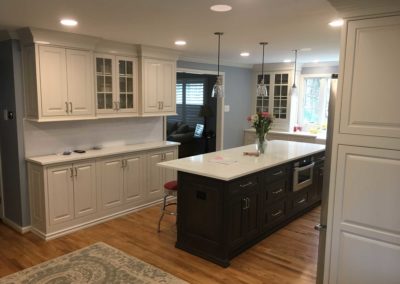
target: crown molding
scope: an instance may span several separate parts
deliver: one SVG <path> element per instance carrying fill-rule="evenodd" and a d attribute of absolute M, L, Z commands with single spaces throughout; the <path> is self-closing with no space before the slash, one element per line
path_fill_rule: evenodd
<path fill-rule="evenodd" d="M 217 65 L 215 60 L 204 58 L 189 56 L 181 56 L 177 59 L 180 61 L 184 61 L 196 63 L 205 64 Z M 253 64 L 238 63 L 234 62 L 227 61 L 221 60 L 220 63 L 221 66 L 235 67 L 242 68 L 251 69 L 253 68 Z"/>

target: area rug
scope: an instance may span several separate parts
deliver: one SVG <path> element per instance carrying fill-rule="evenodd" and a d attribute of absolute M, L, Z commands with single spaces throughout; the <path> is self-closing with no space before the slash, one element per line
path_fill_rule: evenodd
<path fill-rule="evenodd" d="M 45 262 L 5 277 L 0 279 L 0 283 L 38 283 L 42 284 L 87 283 L 172 283 L 188 283 L 176 277 L 134 257 L 128 255 L 104 243 L 100 242 L 95 244 L 65 255 Z"/>

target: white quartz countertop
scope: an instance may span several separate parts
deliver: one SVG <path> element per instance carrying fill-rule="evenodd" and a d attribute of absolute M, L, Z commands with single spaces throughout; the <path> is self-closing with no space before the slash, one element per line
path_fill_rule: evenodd
<path fill-rule="evenodd" d="M 26 158 L 27 161 L 35 163 L 42 165 L 48 165 L 55 164 L 59 163 L 72 162 L 80 160 L 89 159 L 120 154 L 124 154 L 134 152 L 156 149 L 164 148 L 173 146 L 177 146 L 181 143 L 174 142 L 164 141 L 157 142 L 153 142 L 140 144 L 125 145 L 109 147 L 105 147 L 101 149 L 97 150 L 88 150 L 84 153 L 81 154 L 72 152 L 70 155 L 55 154 L 43 156 L 29 157 Z"/>
<path fill-rule="evenodd" d="M 325 150 L 325 146 L 318 144 L 277 140 L 268 141 L 265 153 L 257 157 L 243 155 L 243 152 L 256 152 L 256 145 L 254 144 L 211 153 L 175 160 L 158 163 L 159 166 L 185 172 L 222 180 L 228 181 L 253 173 L 295 160 L 300 158 L 320 152 Z"/>

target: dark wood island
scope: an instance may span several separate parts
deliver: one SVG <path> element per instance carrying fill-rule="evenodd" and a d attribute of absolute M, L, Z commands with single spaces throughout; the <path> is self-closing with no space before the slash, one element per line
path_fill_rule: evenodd
<path fill-rule="evenodd" d="M 178 170 L 178 204 L 177 237 L 176 247 L 211 261 L 224 267 L 229 266 L 230 260 L 237 255 L 319 204 L 321 199 L 324 157 L 324 146 L 315 144 L 274 140 L 268 142 L 267 151 L 258 157 L 244 156 L 243 152 L 255 151 L 255 144 L 202 155 L 160 163 L 160 166 Z"/>

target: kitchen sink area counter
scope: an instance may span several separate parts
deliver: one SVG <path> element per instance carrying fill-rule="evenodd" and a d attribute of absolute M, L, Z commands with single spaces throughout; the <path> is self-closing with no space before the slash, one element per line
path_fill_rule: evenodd
<path fill-rule="evenodd" d="M 313 208 L 319 205 L 321 200 L 325 146 L 316 144 L 275 140 L 268 142 L 265 153 L 257 157 L 243 154 L 246 152 L 256 152 L 256 145 L 249 145 L 187 158 L 159 163 L 161 167 L 178 171 L 178 201 L 177 238 L 176 247 L 215 263 L 223 267 L 229 266 L 231 259 L 242 252 Z"/>

